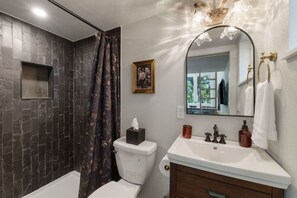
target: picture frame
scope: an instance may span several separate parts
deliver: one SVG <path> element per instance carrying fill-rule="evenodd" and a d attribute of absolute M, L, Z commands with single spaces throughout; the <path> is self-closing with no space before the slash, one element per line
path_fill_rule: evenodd
<path fill-rule="evenodd" d="M 132 69 L 132 89 L 133 93 L 145 93 L 150 94 L 155 93 L 155 63 L 154 59 L 150 59 L 150 60 L 139 61 L 137 62 L 133 62 Z"/>

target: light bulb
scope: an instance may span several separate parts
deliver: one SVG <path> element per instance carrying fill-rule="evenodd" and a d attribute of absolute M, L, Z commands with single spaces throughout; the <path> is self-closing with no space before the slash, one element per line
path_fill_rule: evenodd
<path fill-rule="evenodd" d="M 205 42 L 211 42 L 212 40 L 210 36 L 206 31 L 205 33 L 203 33 L 197 38 L 196 43 L 199 47 L 200 46 Z"/>
<path fill-rule="evenodd" d="M 222 39 L 226 36 L 231 40 L 233 40 L 235 36 L 239 31 L 239 30 L 233 27 L 226 27 L 222 33 L 220 37 Z"/>
<path fill-rule="evenodd" d="M 35 8 L 32 8 L 32 11 L 35 15 L 40 17 L 43 18 L 47 17 L 47 12 L 46 14 L 45 10 L 42 9 L 37 7 L 33 7 Z"/>

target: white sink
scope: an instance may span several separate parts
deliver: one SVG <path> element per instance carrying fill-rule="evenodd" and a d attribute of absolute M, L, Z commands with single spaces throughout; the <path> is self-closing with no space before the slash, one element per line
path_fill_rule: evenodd
<path fill-rule="evenodd" d="M 205 160 L 222 163 L 236 163 L 242 161 L 247 158 L 255 152 L 254 149 L 248 149 L 240 147 L 229 142 L 229 143 L 225 145 L 219 144 L 215 144 L 211 142 L 206 142 L 199 138 L 193 137 L 195 138 L 184 141 L 185 144 L 192 153 L 198 158 Z"/>
<path fill-rule="evenodd" d="M 291 178 L 287 172 L 281 167 L 263 150 L 257 147 L 245 148 L 239 146 L 238 142 L 226 141 L 227 144 L 217 144 L 210 142 L 205 142 L 203 138 L 194 136 L 190 139 L 185 139 L 179 136 L 170 148 L 167 154 L 170 162 L 187 166 L 207 171 L 227 176 L 262 184 L 279 188 L 286 189 L 291 182 Z"/>

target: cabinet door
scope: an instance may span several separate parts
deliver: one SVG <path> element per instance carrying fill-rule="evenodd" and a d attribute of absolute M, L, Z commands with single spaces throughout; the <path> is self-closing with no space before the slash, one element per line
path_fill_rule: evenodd
<path fill-rule="evenodd" d="M 265 193 L 252 190 L 244 188 L 239 186 L 228 184 L 214 180 L 182 172 L 176 171 L 176 191 L 177 197 L 194 198 L 251 198 L 271 198 L 271 195 Z"/>

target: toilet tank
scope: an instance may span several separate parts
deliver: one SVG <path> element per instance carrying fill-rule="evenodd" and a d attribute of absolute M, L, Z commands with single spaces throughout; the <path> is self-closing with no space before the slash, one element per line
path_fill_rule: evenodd
<path fill-rule="evenodd" d="M 116 161 L 119 173 L 122 178 L 127 181 L 136 184 L 143 185 L 146 180 L 151 173 L 155 160 L 156 151 L 157 147 L 157 144 L 153 142 L 145 141 L 138 145 L 135 145 L 126 143 L 126 138 L 122 137 L 113 142 L 113 146 L 115 147 L 116 155 Z"/>

